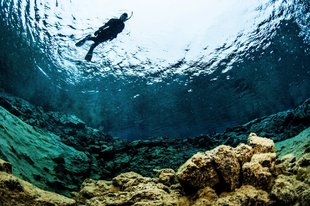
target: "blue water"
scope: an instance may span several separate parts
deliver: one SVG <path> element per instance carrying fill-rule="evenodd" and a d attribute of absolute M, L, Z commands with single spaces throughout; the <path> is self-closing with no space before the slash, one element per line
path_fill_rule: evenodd
<path fill-rule="evenodd" d="M 75 114 L 87 123 L 117 137 L 133 139 L 158 136 L 185 137 L 200 135 L 223 130 L 259 117 L 295 107 L 310 96 L 310 16 L 309 1 L 301 0 L 260 0 L 223 0 L 219 1 L 203 0 L 191 1 L 187 0 L 111 1 L 96 0 L 88 1 L 78 0 L 72 1 L 44 0 L 0 0 L 0 87 L 4 90 L 26 99 L 49 110 L 54 110 Z M 124 12 L 133 13 L 132 18 L 126 22 L 125 30 L 114 40 L 100 45 L 95 50 L 92 62 L 83 61 L 89 48 L 90 42 L 81 47 L 74 47 L 77 41 L 96 30 L 112 17 L 118 17 Z"/>

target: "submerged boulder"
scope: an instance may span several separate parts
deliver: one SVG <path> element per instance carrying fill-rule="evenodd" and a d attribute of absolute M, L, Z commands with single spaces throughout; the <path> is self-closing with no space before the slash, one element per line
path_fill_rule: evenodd
<path fill-rule="evenodd" d="M 211 187 L 211 188 L 218 184 L 219 184 L 220 180 L 219 176 L 214 166 L 213 153 L 197 153 L 180 167 L 176 174 L 178 179 L 183 186 L 184 188 L 188 188 L 188 192 L 194 189 L 197 190 L 206 187 Z"/>
<path fill-rule="evenodd" d="M 271 185 L 273 180 L 273 176 L 272 175 L 267 168 L 264 167 L 260 164 L 256 162 L 248 162 L 250 163 L 245 163 L 242 168 L 242 171 L 243 183 L 251 185 L 260 189 L 264 189 L 268 190 L 269 189 Z"/>
<path fill-rule="evenodd" d="M 205 187 L 210 187 L 220 192 L 225 191 L 232 191 L 241 185 L 241 183 L 249 184 L 262 189 L 270 187 L 273 177 L 272 173 L 276 156 L 274 148 L 275 148 L 273 141 L 267 138 L 259 137 L 255 134 L 251 133 L 248 141 L 250 146 L 242 144 L 235 148 L 223 145 L 219 146 L 212 150 L 202 153 L 197 153 L 184 164 L 179 169 L 177 173 L 178 178 L 183 187 L 188 188 L 201 189 Z"/>
<path fill-rule="evenodd" d="M 239 162 L 237 155 L 235 151 L 232 147 L 223 145 L 222 145 L 209 152 L 213 154 L 213 160 L 215 164 L 215 169 L 217 172 L 220 178 L 220 184 L 218 184 L 216 189 L 220 191 L 232 191 L 238 187 L 240 186 L 240 174 L 241 170 Z"/>

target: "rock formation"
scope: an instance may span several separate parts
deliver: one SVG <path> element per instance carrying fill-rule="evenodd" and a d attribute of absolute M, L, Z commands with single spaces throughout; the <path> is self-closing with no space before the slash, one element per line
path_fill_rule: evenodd
<path fill-rule="evenodd" d="M 73 191 L 75 200 L 80 204 L 93 205 L 114 201 L 118 198 L 123 199 L 120 204 L 152 204 L 150 198 L 154 200 L 154 204 L 173 205 L 224 205 L 228 202 L 238 202 L 240 196 L 243 202 L 262 201 L 279 202 L 283 204 L 292 204 L 297 202 L 301 205 L 308 201 L 309 171 L 309 158 L 302 154 L 310 152 L 310 131 L 307 127 L 310 114 L 308 101 L 294 110 L 287 111 L 287 117 L 282 113 L 271 118 L 260 119 L 236 128 L 231 129 L 222 134 L 215 134 L 185 139 L 178 139 L 160 138 L 145 140 L 138 140 L 130 142 L 113 138 L 95 129 L 89 127 L 82 121 L 73 115 L 66 115 L 55 112 L 46 112 L 41 108 L 36 108 L 23 100 L 13 97 L 4 97 L 0 95 L 0 136 L 0 157 L 13 165 L 12 170 L 10 164 L 0 161 L 0 170 L 10 173 L 32 183 L 41 188 L 70 196 Z M 287 139 L 284 127 L 279 125 L 283 122 L 280 117 L 289 118 L 285 124 L 288 131 L 292 129 L 291 135 L 302 129 L 307 128 L 296 137 Z M 247 145 L 244 137 L 252 128 L 259 128 L 260 133 L 268 133 L 271 138 L 259 138 L 254 133 L 249 135 Z M 277 158 L 275 151 L 275 146 L 272 140 L 288 139 L 275 145 L 281 159 Z M 268 128 L 271 132 L 263 129 L 264 124 Z M 292 155 L 284 156 L 288 153 L 295 153 Z M 77 192 L 81 184 L 81 191 Z M 223 143 L 232 145 L 221 145 Z"/>
<path fill-rule="evenodd" d="M 117 176 L 110 181 L 103 181 L 87 180 L 83 183 L 81 191 L 76 194 L 76 199 L 80 204 L 91 205 L 173 205 L 188 206 L 192 205 L 197 206 L 213 205 L 222 206 L 227 205 L 231 206 L 250 205 L 306 205 L 309 198 L 309 176 L 310 168 L 309 153 L 305 154 L 302 158 L 297 161 L 292 159 L 286 160 L 277 160 L 273 141 L 267 138 L 258 137 L 253 133 L 249 135 L 248 145 L 242 144 L 235 148 L 223 145 L 203 153 L 201 152 L 196 154 L 183 164 L 176 173 L 170 169 L 159 170 L 157 178 L 144 177 L 136 173 L 131 172 L 122 174 Z"/>
<path fill-rule="evenodd" d="M 59 137 L 54 134 L 37 131 L 30 125 L 26 124 L 16 117 L 12 115 L 0 106 L 0 155 L 12 164 L 13 164 L 13 174 L 14 174 L 42 188 L 68 194 L 68 191 L 78 189 L 78 185 L 75 183 L 80 183 L 87 177 L 89 177 L 90 164 L 89 157 L 84 153 L 76 150 L 60 141 Z"/>
<path fill-rule="evenodd" d="M 277 159 L 273 141 L 267 138 L 259 137 L 252 132 L 248 139 L 248 145 L 242 144 L 235 148 L 228 146 L 222 145 L 208 151 L 195 154 L 179 168 L 177 172 L 171 169 L 156 169 L 157 177 L 145 177 L 134 172 L 129 172 L 118 175 L 109 181 L 86 179 L 83 183 L 79 192 L 74 192 L 72 199 L 38 189 L 31 185 L 11 175 L 11 165 L 4 161 L 0 160 L 0 205 L 74 205 L 97 206 L 120 205 L 149 206 L 156 205 L 171 206 L 175 205 L 184 206 L 213 206 L 282 205 L 296 205 L 305 206 L 309 204 L 310 190 L 310 154 L 306 153 L 298 160 L 292 155 L 287 155 L 281 159 Z"/>
<path fill-rule="evenodd" d="M 153 169 L 168 168 L 176 170 L 190 157 L 200 151 L 206 151 L 222 144 L 229 145 L 234 147 L 242 142 L 245 143 L 248 135 L 252 131 L 257 132 L 260 136 L 264 134 L 268 137 L 276 141 L 286 139 L 295 135 L 310 126 L 310 99 L 297 108 L 267 117 L 254 120 L 246 124 L 236 127 L 228 129 L 223 133 L 205 135 L 188 139 L 156 138 L 144 140 L 127 141 L 114 138 L 98 130 L 88 127 L 84 122 L 73 115 L 63 114 L 57 112 L 45 111 L 40 107 L 35 107 L 26 101 L 20 98 L 14 97 L 4 93 L 0 93 L 0 104 L 5 110 L 9 112 L 13 119 L 19 118 L 21 121 L 6 126 L 11 131 L 20 130 L 18 124 L 22 121 L 26 133 L 28 129 L 33 132 L 26 134 L 35 136 L 39 133 L 54 141 L 59 142 L 55 145 L 62 145 L 73 155 L 72 151 L 80 152 L 84 159 L 82 165 L 77 169 L 68 165 L 68 160 L 62 161 L 62 157 L 67 158 L 67 155 L 54 159 L 59 166 L 51 168 L 50 172 L 44 170 L 40 172 L 33 170 L 22 172 L 23 168 L 27 168 L 42 164 L 40 159 L 33 158 L 29 158 L 35 150 L 23 150 L 22 157 L 13 150 L 20 145 L 25 145 L 20 143 L 20 136 L 16 138 L 10 138 L 4 128 L 0 128 L 4 139 L 10 139 L 9 144 L 2 144 L 2 150 L 10 151 L 12 156 L 10 160 L 0 151 L 0 157 L 10 161 L 14 169 L 13 173 L 42 187 L 53 191 L 57 191 L 68 195 L 70 191 L 75 191 L 85 177 L 96 179 L 106 179 L 110 180 L 115 176 L 122 173 L 133 171 L 144 176 L 154 177 Z M 236 153 L 240 161 L 247 161 L 252 150 L 247 150 L 241 146 L 240 154 Z M 49 174 L 52 173 L 52 180 L 44 181 L 39 180 L 45 173 Z M 42 147 L 42 151 L 46 149 L 44 142 L 40 143 L 38 142 L 44 138 L 31 137 Z M 79 177 L 73 175 L 77 170 L 80 175 Z M 23 159 L 23 165 L 18 162 L 19 158 Z M 62 170 L 63 164 L 67 165 L 65 170 Z M 299 149 L 304 151 L 308 147 Z M 17 159 L 13 162 L 11 159 Z M 294 151 L 294 147 L 290 150 Z"/>

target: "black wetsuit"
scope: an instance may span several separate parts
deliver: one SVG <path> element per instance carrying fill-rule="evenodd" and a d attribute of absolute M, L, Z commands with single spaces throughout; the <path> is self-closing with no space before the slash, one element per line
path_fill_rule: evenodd
<path fill-rule="evenodd" d="M 98 42 L 96 41 L 102 42 L 116 38 L 119 33 L 122 32 L 125 26 L 124 22 L 122 20 L 118 19 L 110 19 L 105 25 L 101 27 L 94 33 L 97 36 L 92 38 L 93 41 Z"/>
<path fill-rule="evenodd" d="M 86 60 L 89 61 L 91 60 L 94 48 L 100 44 L 101 43 L 116 38 L 119 33 L 122 32 L 125 26 L 124 22 L 122 20 L 118 19 L 110 19 L 105 25 L 101 27 L 94 33 L 95 35 L 95 37 L 91 37 L 86 40 L 91 40 L 95 42 L 91 45 L 91 46 L 86 56 L 85 57 Z"/>

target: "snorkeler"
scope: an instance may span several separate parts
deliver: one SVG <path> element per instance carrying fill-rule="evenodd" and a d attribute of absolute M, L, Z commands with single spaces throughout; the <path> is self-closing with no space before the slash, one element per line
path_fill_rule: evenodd
<path fill-rule="evenodd" d="M 130 17 L 128 19 L 128 15 L 127 13 L 123 13 L 120 17 L 119 19 L 114 18 L 110 20 L 101 27 L 95 32 L 94 31 L 94 36 L 88 35 L 83 39 L 75 44 L 75 45 L 79 47 L 83 45 L 85 42 L 89 40 L 94 41 L 85 57 L 85 60 L 90 61 L 91 61 L 93 53 L 93 51 L 99 44 L 112 39 L 116 38 L 118 34 L 122 32 L 125 26 L 124 22 L 128 20 Z"/>

